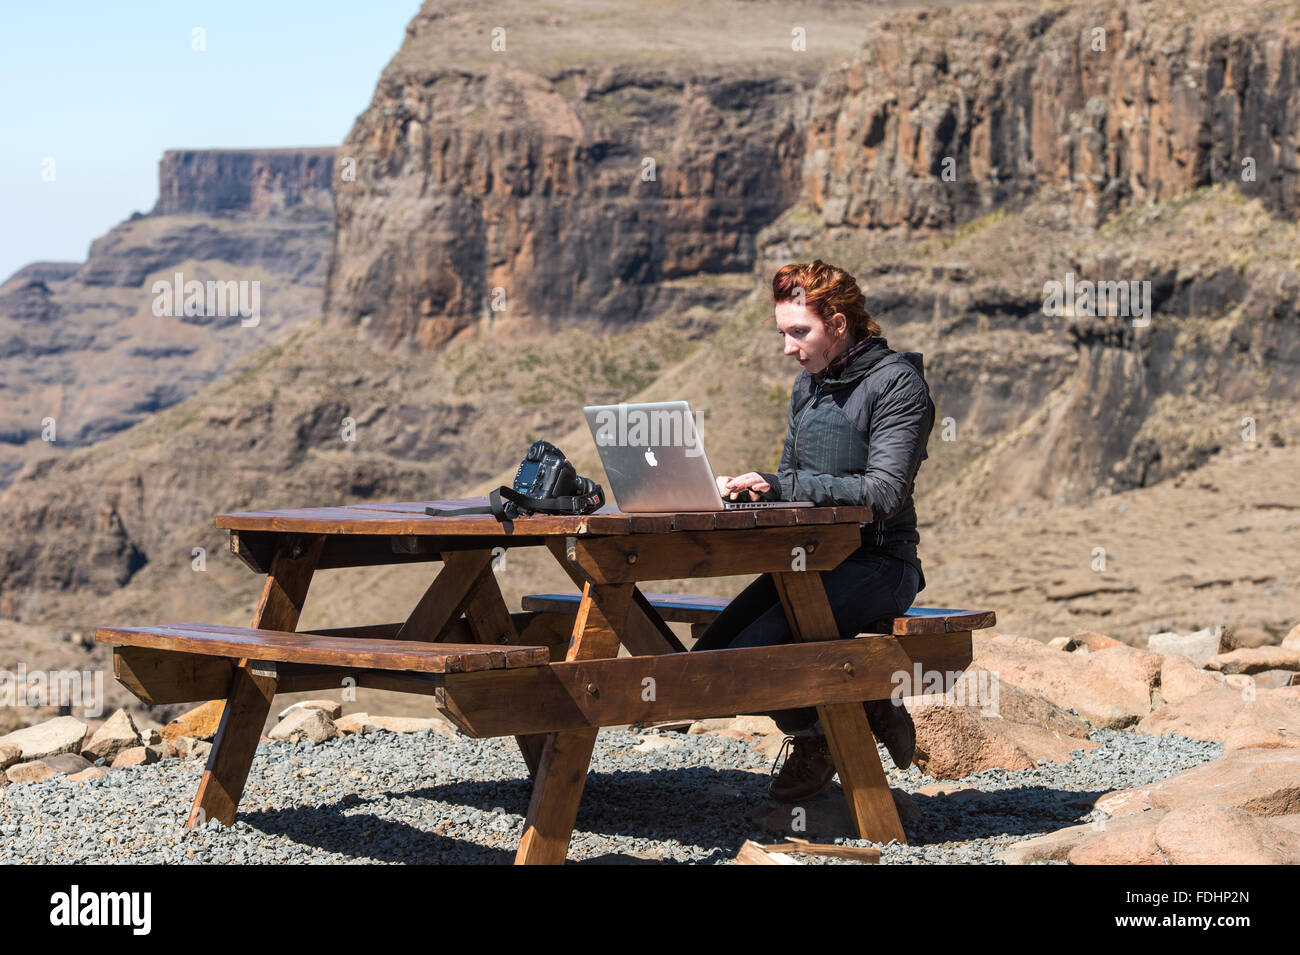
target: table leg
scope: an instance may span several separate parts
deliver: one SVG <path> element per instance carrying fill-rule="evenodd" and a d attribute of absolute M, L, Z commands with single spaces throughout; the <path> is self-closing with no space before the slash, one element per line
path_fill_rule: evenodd
<path fill-rule="evenodd" d="M 883 843 L 894 839 L 905 845 L 906 838 L 862 703 L 817 706 L 820 719 L 859 838 Z M 793 632 L 799 640 L 835 639 L 840 637 L 819 573 L 804 571 L 773 574 L 773 579 Z"/>
<path fill-rule="evenodd" d="M 598 730 L 593 728 L 547 735 L 515 864 L 562 864 L 566 856 Z M 632 600 L 633 584 L 594 585 L 589 581 L 583 585 L 583 594 L 566 660 L 616 657 Z"/>
<path fill-rule="evenodd" d="M 253 660 L 241 659 L 235 668 L 217 733 L 186 825 L 190 829 L 214 818 L 228 826 L 233 823 L 251 764 L 278 682 L 274 676 L 253 672 Z M 324 535 L 316 535 L 302 541 L 291 538 L 283 543 L 274 557 L 252 625 L 255 628 L 294 632 L 324 543 Z"/>

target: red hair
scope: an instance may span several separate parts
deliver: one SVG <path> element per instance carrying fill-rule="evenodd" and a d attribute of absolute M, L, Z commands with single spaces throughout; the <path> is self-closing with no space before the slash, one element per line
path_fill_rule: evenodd
<path fill-rule="evenodd" d="M 774 305 L 789 302 L 801 303 L 819 316 L 828 331 L 830 318 L 838 312 L 845 316 L 848 330 L 855 340 L 881 335 L 881 329 L 867 308 L 865 297 L 854 276 L 819 259 L 809 263 L 794 263 L 783 266 L 774 276 L 772 284 Z"/>

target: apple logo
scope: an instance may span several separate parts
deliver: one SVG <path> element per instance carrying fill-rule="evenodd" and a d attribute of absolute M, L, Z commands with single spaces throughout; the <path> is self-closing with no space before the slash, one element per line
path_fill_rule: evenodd
<path fill-rule="evenodd" d="M 652 450 L 647 450 L 645 453 L 646 462 L 651 466 L 657 466 L 657 461 Z"/>

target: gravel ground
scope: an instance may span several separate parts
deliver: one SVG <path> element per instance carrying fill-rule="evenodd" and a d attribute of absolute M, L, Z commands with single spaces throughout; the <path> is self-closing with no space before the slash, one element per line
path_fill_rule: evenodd
<path fill-rule="evenodd" d="M 261 742 L 234 827 L 182 828 L 202 769 L 202 761 L 170 759 L 149 766 L 122 768 L 93 781 L 13 784 L 0 791 L 0 863 L 511 863 L 520 836 L 531 786 L 513 739 L 446 738 L 427 732 L 344 737 L 319 745 Z M 569 861 L 721 863 L 732 861 L 745 838 L 771 843 L 789 835 L 853 845 L 872 843 L 842 838 L 848 818 L 838 784 L 806 806 L 805 828 L 790 831 L 794 813 L 766 798 L 771 761 L 742 740 L 704 734 L 601 731 L 569 852 Z M 1156 781 L 1221 755 L 1221 743 L 1096 729 L 1090 737 L 1103 745 L 1064 764 L 1045 764 L 1033 770 L 981 772 L 961 781 L 992 795 L 979 801 L 916 797 L 923 818 L 904 823 L 910 845 L 883 845 L 882 863 L 993 863 L 995 851 L 1015 841 L 1093 819 L 1090 796 Z M 899 774 L 881 748 L 892 786 L 910 792 L 935 781 L 915 768 Z M 808 863 L 855 864 L 803 856 Z"/>

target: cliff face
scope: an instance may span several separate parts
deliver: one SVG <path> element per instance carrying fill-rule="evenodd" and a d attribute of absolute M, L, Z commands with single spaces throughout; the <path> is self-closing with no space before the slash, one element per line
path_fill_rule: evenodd
<path fill-rule="evenodd" d="M 337 183 L 338 228 L 326 294 L 328 319 L 367 327 L 381 341 L 433 349 L 481 322 L 502 336 L 576 322 L 592 328 L 623 325 L 687 303 L 662 298 L 661 282 L 692 274 L 747 271 L 753 262 L 755 233 L 795 200 L 800 183 L 803 113 L 826 57 L 853 51 L 857 34 L 836 25 L 845 7 L 825 2 L 804 13 L 816 53 L 790 51 L 790 12 L 780 4 L 711 1 L 664 25 L 662 13 L 621 4 L 591 5 L 588 22 L 514 9 L 505 52 L 493 57 L 481 15 L 471 20 L 450 3 L 429 3 L 411 23 L 402 49 L 381 77 L 373 100 L 339 151 L 356 162 L 356 181 Z M 717 22 L 737 23 L 728 43 L 718 43 Z"/>
<path fill-rule="evenodd" d="M 182 214 L 271 216 L 301 206 L 333 213 L 332 179 L 335 147 L 256 150 L 167 150 L 159 164 L 159 196 L 152 215 L 178 215 Z"/>
<path fill-rule="evenodd" d="M 318 314 L 332 229 L 332 201 L 328 190 L 333 150 L 169 151 L 160 164 L 160 199 L 152 215 L 136 214 L 93 242 L 85 263 L 38 263 L 22 268 L 0 286 L 0 488 L 8 484 L 24 464 L 99 441 L 192 394 L 244 355 L 267 344 L 304 319 Z M 255 326 L 224 313 L 154 315 L 156 280 L 174 284 L 178 272 L 184 282 L 244 282 L 249 293 L 256 281 L 259 313 Z"/>
<path fill-rule="evenodd" d="M 863 55 L 825 75 L 812 106 L 805 173 L 806 200 L 819 211 L 826 225 L 945 227 L 1045 190 L 1060 190 L 1077 220 L 1094 225 L 1134 203 L 1157 201 L 1214 183 L 1228 183 L 1291 218 L 1300 204 L 1300 25 L 1294 4 L 1257 0 L 1233 5 L 1142 3 L 982 7 L 977 17 L 961 9 L 919 11 L 890 18 L 869 34 Z"/>

